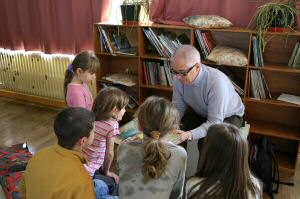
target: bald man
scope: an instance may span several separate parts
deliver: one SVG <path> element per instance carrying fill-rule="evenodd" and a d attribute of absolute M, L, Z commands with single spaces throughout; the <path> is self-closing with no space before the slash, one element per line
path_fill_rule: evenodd
<path fill-rule="evenodd" d="M 173 58 L 171 71 L 176 77 L 173 84 L 173 97 L 172 102 L 177 108 L 182 119 L 183 127 L 183 131 L 176 131 L 181 134 L 181 141 L 204 138 L 210 125 L 225 122 L 231 123 L 239 127 L 243 125 L 244 106 L 239 95 L 237 93 L 228 77 L 220 71 L 211 67 L 202 64 L 199 52 L 196 48 L 190 45 L 182 45 L 176 52 Z M 198 147 L 201 148 L 201 143 L 198 143 Z M 188 107 L 190 111 L 187 111 Z"/>

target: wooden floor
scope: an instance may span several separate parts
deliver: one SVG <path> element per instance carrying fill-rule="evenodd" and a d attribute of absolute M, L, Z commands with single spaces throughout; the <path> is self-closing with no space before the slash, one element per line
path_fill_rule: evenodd
<path fill-rule="evenodd" d="M 0 97 L 0 124 L 1 128 L 0 133 L 0 146 L 7 146 L 18 143 L 23 142 L 27 142 L 30 150 L 34 153 L 45 147 L 49 146 L 56 142 L 56 139 L 53 130 L 53 122 L 56 115 L 61 109 L 55 109 L 28 103 L 22 102 Z M 279 194 L 275 194 L 275 199 L 295 199 L 300 198 L 300 164 L 298 160 L 297 170 L 296 175 L 294 180 L 295 186 L 293 187 L 284 185 L 280 185 L 280 189 Z"/>
<path fill-rule="evenodd" d="M 0 138 L 0 146 L 8 146 L 13 144 L 27 142 L 29 148 L 33 153 L 56 142 L 56 138 L 54 134 L 53 127 L 53 122 L 55 117 L 60 110 L 23 102 L 0 97 Z"/>

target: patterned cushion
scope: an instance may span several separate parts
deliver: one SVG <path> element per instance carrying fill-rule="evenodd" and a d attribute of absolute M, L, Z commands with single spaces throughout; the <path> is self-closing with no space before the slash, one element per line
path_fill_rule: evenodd
<path fill-rule="evenodd" d="M 194 16 L 190 16 L 183 19 L 183 21 L 191 26 L 194 26 L 198 28 L 224 28 L 229 27 L 233 25 L 230 21 L 222 17 L 215 15 L 196 15 Z"/>
<path fill-rule="evenodd" d="M 248 60 L 246 54 L 246 53 L 241 50 L 238 49 L 225 46 L 216 46 L 212 51 L 207 58 L 207 59 L 216 63 L 217 64 L 222 65 L 241 66 L 245 66 L 248 64 Z"/>

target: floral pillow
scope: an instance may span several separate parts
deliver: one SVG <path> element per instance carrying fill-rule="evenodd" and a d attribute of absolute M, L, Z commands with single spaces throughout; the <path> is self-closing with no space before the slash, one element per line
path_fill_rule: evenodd
<path fill-rule="evenodd" d="M 215 15 L 196 15 L 194 16 L 190 16 L 183 19 L 183 21 L 191 26 L 193 26 L 199 28 L 224 28 L 229 27 L 233 25 L 230 21 L 222 17 Z"/>
<path fill-rule="evenodd" d="M 241 50 L 238 49 L 225 46 L 216 46 L 212 51 L 207 58 L 209 60 L 214 62 L 219 65 L 241 66 L 245 66 L 248 64 L 248 60 L 246 54 L 246 53 Z"/>

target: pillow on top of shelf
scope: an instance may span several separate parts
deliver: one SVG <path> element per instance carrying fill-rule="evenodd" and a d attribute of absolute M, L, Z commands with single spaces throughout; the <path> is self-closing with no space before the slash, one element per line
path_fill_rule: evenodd
<path fill-rule="evenodd" d="M 240 66 L 245 66 L 248 64 L 248 60 L 246 54 L 246 53 L 241 50 L 234 48 L 225 46 L 221 46 L 219 45 L 214 48 L 213 49 L 207 58 L 210 61 L 214 62 L 219 65 L 223 65 Z"/>
<path fill-rule="evenodd" d="M 190 16 L 183 19 L 183 21 L 191 26 L 193 26 L 199 28 L 225 28 L 229 27 L 233 25 L 230 21 L 220 16 L 214 15 L 196 15 L 194 16 Z"/>

